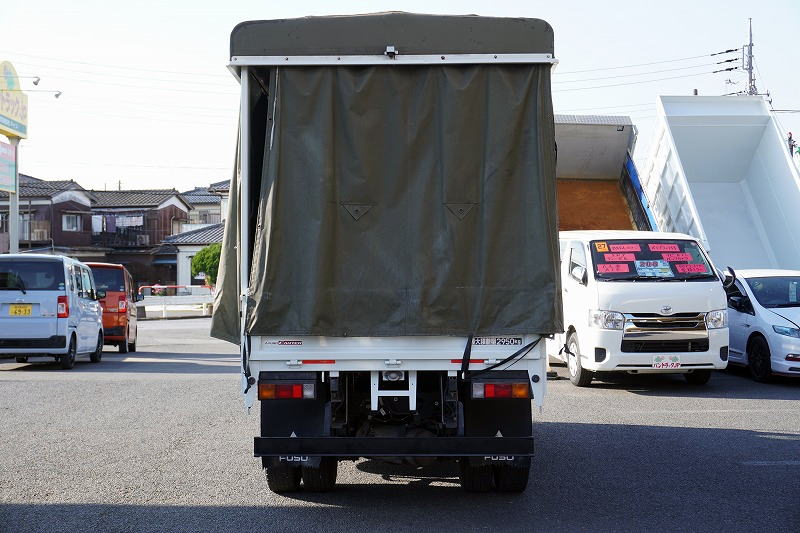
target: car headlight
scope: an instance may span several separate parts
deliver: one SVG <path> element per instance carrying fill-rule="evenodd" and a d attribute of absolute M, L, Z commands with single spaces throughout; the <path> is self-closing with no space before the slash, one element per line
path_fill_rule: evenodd
<path fill-rule="evenodd" d="M 589 325 L 595 327 L 606 329 L 619 330 L 623 329 L 624 323 L 624 317 L 621 313 L 613 311 L 592 310 L 589 314 Z"/>
<path fill-rule="evenodd" d="M 714 310 L 707 313 L 705 320 L 707 329 L 717 329 L 727 327 L 728 323 L 727 316 L 727 310 Z"/>
<path fill-rule="evenodd" d="M 796 328 L 781 326 L 773 325 L 772 327 L 775 332 L 781 335 L 789 336 L 791 337 L 800 338 L 800 329 Z"/>

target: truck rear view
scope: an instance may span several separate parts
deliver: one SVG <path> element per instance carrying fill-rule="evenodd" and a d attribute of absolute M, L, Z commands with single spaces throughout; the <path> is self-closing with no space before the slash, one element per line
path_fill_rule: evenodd
<path fill-rule="evenodd" d="M 261 431 L 253 443 L 273 491 L 330 490 L 335 485 L 338 461 L 372 457 L 421 465 L 437 460 L 456 460 L 464 489 L 518 491 L 526 488 L 533 450 L 531 399 L 541 407 L 545 395 L 546 365 L 543 337 L 562 330 L 555 190 L 555 150 L 550 83 L 553 49 L 553 30 L 543 20 L 387 14 L 247 22 L 235 27 L 231 37 L 231 68 L 242 84 L 239 165 L 233 178 L 212 335 L 241 344 L 244 405 L 260 404 Z"/>

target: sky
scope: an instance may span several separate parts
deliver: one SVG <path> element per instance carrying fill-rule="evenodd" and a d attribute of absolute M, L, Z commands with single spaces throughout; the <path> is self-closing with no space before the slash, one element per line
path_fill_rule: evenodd
<path fill-rule="evenodd" d="M 20 80 L 29 97 L 29 138 L 20 143 L 20 172 L 44 179 L 74 179 L 86 188 L 107 189 L 175 188 L 181 191 L 229 178 L 234 161 L 238 110 L 238 84 L 227 68 L 230 30 L 240 21 L 321 15 L 366 13 L 395 10 L 422 13 L 544 18 L 554 27 L 557 64 L 553 78 L 554 109 L 557 113 L 628 115 L 640 131 L 633 159 L 641 169 L 647 159 L 659 95 L 686 95 L 697 89 L 701 95 L 718 95 L 746 89 L 746 74 L 740 71 L 711 74 L 712 70 L 741 63 L 715 64 L 718 60 L 739 57 L 739 53 L 710 57 L 712 53 L 739 47 L 747 40 L 748 16 L 753 18 L 757 88 L 771 93 L 774 109 L 800 109 L 800 46 L 800 2 L 795 0 L 735 1 L 502 1 L 407 1 L 400 3 L 377 1 L 229 1 L 186 0 L 146 1 L 83 0 L 76 2 L 31 0 L 5 3 L 0 13 L 0 60 L 11 60 L 20 76 L 40 76 L 41 82 L 36 87 L 28 77 Z M 800 132 L 800 113 L 779 113 L 782 130 Z"/>

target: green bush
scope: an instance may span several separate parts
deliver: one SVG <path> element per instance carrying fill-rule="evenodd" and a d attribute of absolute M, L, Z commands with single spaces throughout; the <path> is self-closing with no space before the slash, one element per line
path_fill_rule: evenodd
<path fill-rule="evenodd" d="M 221 243 L 216 243 L 205 247 L 198 252 L 192 259 L 191 268 L 192 276 L 196 276 L 201 272 L 205 273 L 205 280 L 207 285 L 215 285 L 217 277 L 221 252 Z"/>

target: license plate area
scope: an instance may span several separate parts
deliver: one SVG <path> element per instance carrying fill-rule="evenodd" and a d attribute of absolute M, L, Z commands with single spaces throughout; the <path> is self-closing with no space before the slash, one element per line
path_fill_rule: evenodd
<path fill-rule="evenodd" d="M 9 309 L 9 316 L 31 316 L 32 312 L 32 304 L 10 304 Z"/>
<path fill-rule="evenodd" d="M 681 367 L 680 356 L 676 355 L 657 355 L 653 357 L 652 368 L 657 369 L 676 369 Z"/>

